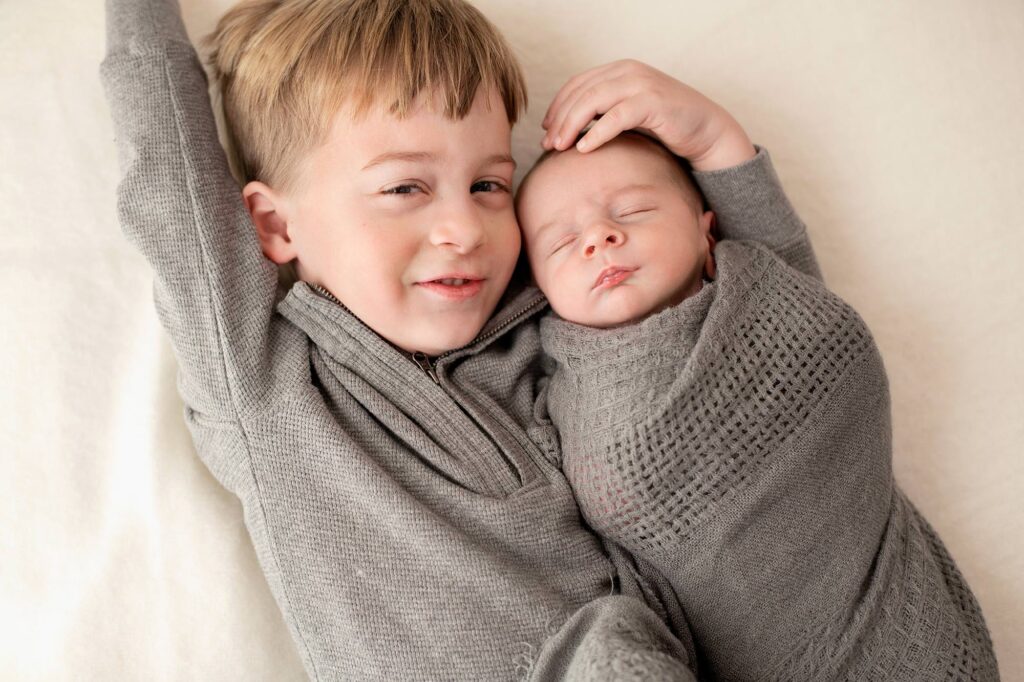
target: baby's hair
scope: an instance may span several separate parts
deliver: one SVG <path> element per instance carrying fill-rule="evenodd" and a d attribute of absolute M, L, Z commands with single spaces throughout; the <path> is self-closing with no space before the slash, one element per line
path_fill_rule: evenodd
<path fill-rule="evenodd" d="M 627 135 L 644 140 L 661 151 L 665 156 L 670 158 L 678 167 L 680 172 L 681 188 L 686 195 L 687 202 L 696 211 L 701 212 L 709 210 L 709 206 L 694 177 L 692 167 L 688 160 L 674 154 L 657 139 L 635 130 L 630 130 L 620 133 L 620 137 Z M 561 152 L 554 149 L 549 149 L 542 153 L 522 178 L 518 186 L 516 199 L 517 204 L 522 191 L 531 175 L 547 160 L 552 156 Z M 574 141 L 573 146 L 567 149 L 573 149 L 576 143 L 589 131 L 588 127 L 579 133 Z"/>
<path fill-rule="evenodd" d="M 527 105 L 525 82 L 515 56 L 496 28 L 476 9 L 463 0 L 244 0 L 227 12 L 204 42 L 213 78 L 219 90 L 231 162 L 239 181 L 260 180 L 275 188 L 288 189 L 300 158 L 325 140 L 332 118 L 344 106 L 356 117 L 377 106 L 401 118 L 411 112 L 419 94 L 433 96 L 444 115 L 457 120 L 468 114 L 479 87 L 496 89 L 512 125 Z"/>

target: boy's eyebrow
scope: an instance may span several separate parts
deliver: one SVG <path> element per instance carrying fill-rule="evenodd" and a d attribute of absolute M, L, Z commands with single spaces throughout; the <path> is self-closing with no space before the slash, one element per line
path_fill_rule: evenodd
<path fill-rule="evenodd" d="M 388 152 L 381 154 L 374 158 L 364 166 L 362 170 L 367 170 L 373 167 L 384 163 L 396 161 L 417 162 L 434 161 L 438 157 L 428 152 L 405 152 L 399 151 L 397 152 Z"/>
<path fill-rule="evenodd" d="M 514 170 L 517 166 L 517 164 L 513 157 L 509 154 L 496 154 L 486 158 L 484 165 L 494 165 L 504 163 L 508 163 L 512 165 Z"/>
<path fill-rule="evenodd" d="M 404 162 L 436 162 L 439 158 L 434 154 L 427 152 L 401 151 L 395 152 L 388 152 L 381 154 L 374 158 L 361 169 L 364 171 L 376 166 L 384 163 L 397 161 Z M 515 169 L 516 163 L 512 156 L 508 154 L 495 154 L 484 159 L 483 165 L 492 165 L 504 163 L 510 163 Z"/>

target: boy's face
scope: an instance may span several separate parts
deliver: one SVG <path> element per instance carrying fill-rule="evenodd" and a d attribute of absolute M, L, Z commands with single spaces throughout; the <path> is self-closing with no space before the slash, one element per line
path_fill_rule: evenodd
<path fill-rule="evenodd" d="M 344 110 L 336 116 L 327 141 L 304 160 L 295 191 L 286 198 L 288 231 L 302 280 L 325 287 L 368 326 L 396 346 L 408 352 L 422 351 L 432 356 L 465 345 L 475 337 L 493 311 L 509 281 L 519 254 L 520 240 L 510 190 L 515 163 L 510 154 L 510 125 L 503 105 L 495 93 L 481 88 L 468 115 L 460 121 L 446 118 L 429 99 L 419 102 L 411 115 L 401 119 L 375 108 L 359 118 Z"/>
<path fill-rule="evenodd" d="M 713 214 L 690 206 L 699 200 L 675 161 L 649 141 L 634 135 L 624 135 L 585 155 L 573 149 L 549 157 L 530 174 L 518 197 L 519 220 L 533 273 L 556 313 L 570 321 L 593 327 L 609 327 L 635 321 L 675 304 L 699 290 L 713 244 L 710 233 Z"/>

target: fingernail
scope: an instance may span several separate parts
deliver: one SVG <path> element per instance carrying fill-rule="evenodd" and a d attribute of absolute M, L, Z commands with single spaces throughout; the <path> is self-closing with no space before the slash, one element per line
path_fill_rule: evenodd
<path fill-rule="evenodd" d="M 553 147 L 558 148 L 561 144 L 561 138 L 559 137 L 555 137 L 553 143 Z"/>
<path fill-rule="evenodd" d="M 586 137 L 585 137 L 579 141 L 576 146 L 578 150 L 582 151 L 590 145 Z"/>

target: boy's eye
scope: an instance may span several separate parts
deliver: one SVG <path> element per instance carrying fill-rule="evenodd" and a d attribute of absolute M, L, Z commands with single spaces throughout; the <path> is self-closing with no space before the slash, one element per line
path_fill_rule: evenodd
<path fill-rule="evenodd" d="M 392 187 L 383 190 L 382 193 L 388 195 L 407 195 L 422 192 L 422 188 L 414 184 L 403 184 Z"/>
<path fill-rule="evenodd" d="M 492 180 L 485 180 L 483 181 L 478 181 L 472 184 L 470 189 L 471 193 L 482 192 L 508 192 L 509 190 L 508 186 L 500 182 Z"/>

